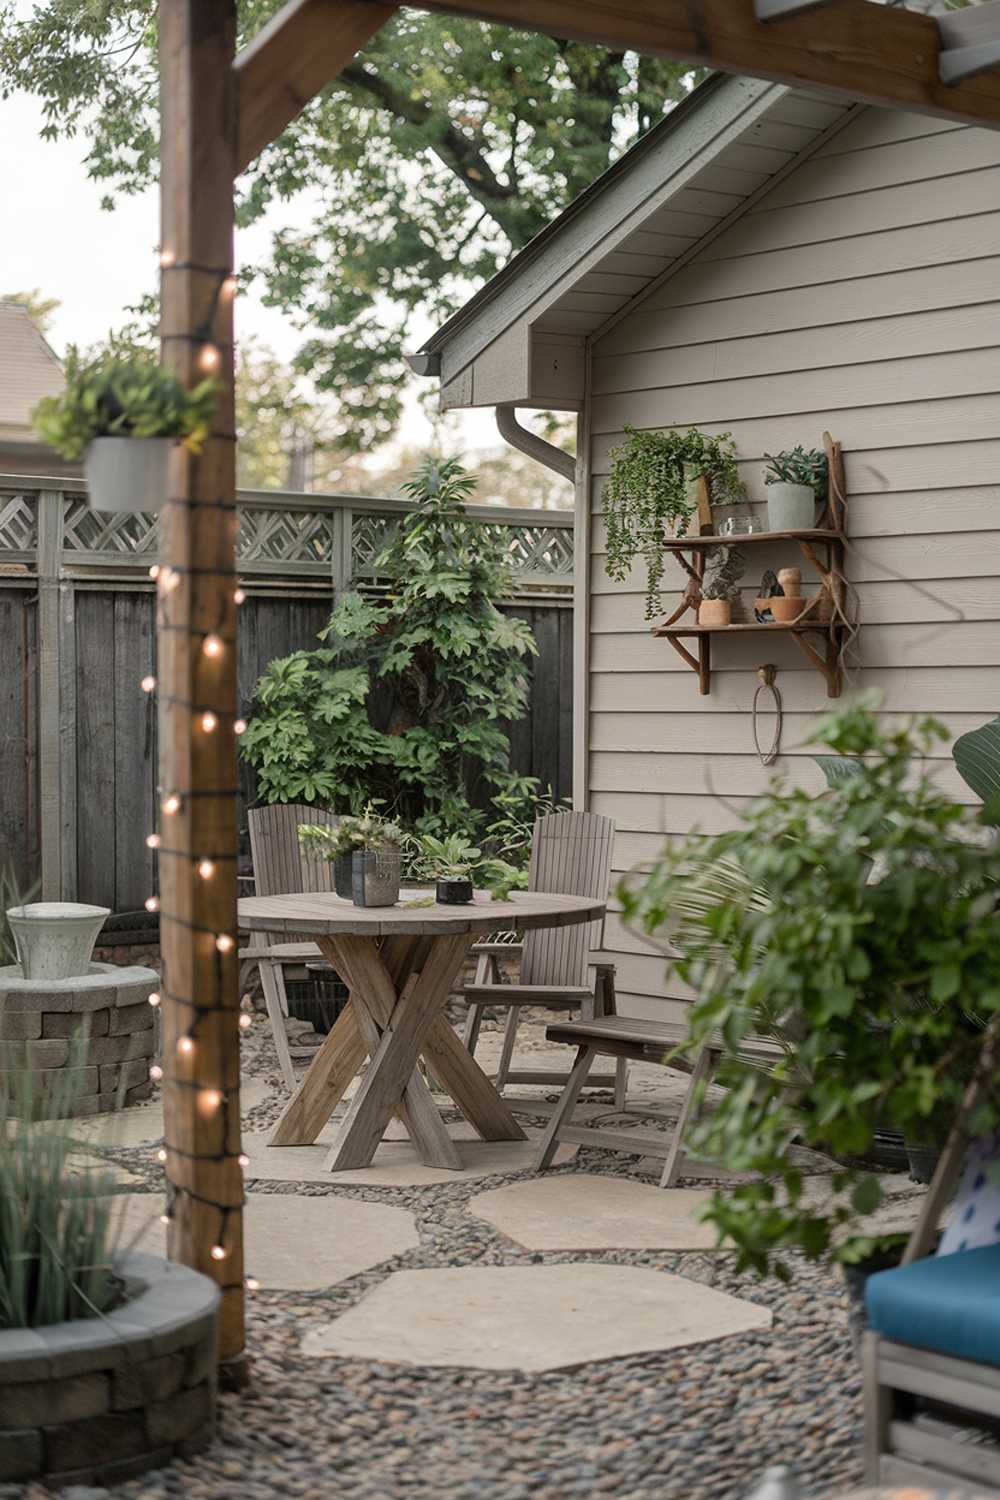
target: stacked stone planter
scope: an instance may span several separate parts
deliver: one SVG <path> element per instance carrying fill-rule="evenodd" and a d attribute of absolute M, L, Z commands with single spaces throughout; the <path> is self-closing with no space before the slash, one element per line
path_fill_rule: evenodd
<path fill-rule="evenodd" d="M 134 1252 L 122 1258 L 121 1267 L 130 1292 L 127 1302 L 106 1316 L 37 1328 L 0 1331 L 0 1483 L 42 1480 L 48 1485 L 110 1484 L 202 1450 L 214 1434 L 217 1360 L 216 1316 L 220 1292 L 211 1280 L 187 1268 Z"/>
<path fill-rule="evenodd" d="M 147 1000 L 159 981 L 155 971 L 146 968 L 91 964 L 89 974 L 65 980 L 26 981 L 17 966 L 0 968 L 0 1088 L 15 1080 L 7 1075 L 28 1075 L 34 1099 L 44 1099 L 57 1084 L 64 1084 L 71 1095 L 70 1113 L 75 1116 L 92 1115 L 136 1103 L 151 1095 L 149 1068 L 156 1049 L 155 1012 Z"/>

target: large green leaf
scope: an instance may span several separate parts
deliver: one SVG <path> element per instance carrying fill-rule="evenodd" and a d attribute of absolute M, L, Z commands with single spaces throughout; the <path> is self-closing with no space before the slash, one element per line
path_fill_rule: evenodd
<path fill-rule="evenodd" d="M 813 758 L 822 771 L 830 788 L 834 789 L 844 781 L 861 774 L 864 768 L 863 760 L 853 757 L 834 755 L 820 755 Z"/>
<path fill-rule="evenodd" d="M 986 803 L 1000 796 L 1000 715 L 982 726 L 961 736 L 953 745 L 953 756 L 956 767 L 966 784 Z"/>

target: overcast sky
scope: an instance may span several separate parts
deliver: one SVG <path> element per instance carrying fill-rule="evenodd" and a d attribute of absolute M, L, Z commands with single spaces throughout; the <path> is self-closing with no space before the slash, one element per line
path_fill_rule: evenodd
<path fill-rule="evenodd" d="M 113 213 L 100 209 L 101 187 L 89 180 L 81 163 L 87 147 L 83 139 L 48 142 L 41 138 L 42 112 L 35 98 L 19 95 L 0 101 L 0 200 L 5 206 L 3 235 L 0 239 L 0 294 L 39 288 L 45 295 L 61 300 L 49 338 L 60 354 L 68 343 L 91 344 L 128 319 L 124 309 L 155 287 L 158 210 L 156 190 L 119 200 Z M 237 310 L 237 336 L 255 335 L 287 359 L 295 352 L 303 337 L 275 310 L 264 308 L 253 295 L 241 298 Z M 491 412 L 469 412 L 456 417 L 447 444 L 469 453 L 500 447 Z M 429 441 L 431 428 L 414 400 L 409 402 L 400 438 L 409 445 Z M 251 260 L 262 255 L 268 230 L 258 227 L 238 237 L 237 259 Z M 431 330 L 416 329 L 415 345 Z M 283 207 L 278 215 L 294 212 Z"/>

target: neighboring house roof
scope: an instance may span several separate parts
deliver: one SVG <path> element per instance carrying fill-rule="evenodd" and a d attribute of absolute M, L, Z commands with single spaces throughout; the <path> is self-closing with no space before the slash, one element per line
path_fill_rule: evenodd
<path fill-rule="evenodd" d="M 42 397 L 58 393 L 63 388 L 64 378 L 60 361 L 21 304 L 0 300 L 0 444 L 39 444 L 31 424 L 31 410 Z"/>
<path fill-rule="evenodd" d="M 853 117 L 858 107 L 760 80 L 715 75 L 707 79 L 561 213 L 428 340 L 411 362 L 420 373 L 441 376 L 444 407 L 508 404 L 577 408 L 582 400 L 585 345 L 680 267 Z"/>

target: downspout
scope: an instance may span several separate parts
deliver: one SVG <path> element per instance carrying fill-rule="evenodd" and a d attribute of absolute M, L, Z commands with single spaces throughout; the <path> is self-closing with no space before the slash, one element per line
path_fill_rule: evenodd
<path fill-rule="evenodd" d="M 497 426 L 501 436 L 508 444 L 540 464 L 557 473 L 571 483 L 576 483 L 576 462 L 575 458 L 520 424 L 516 416 L 516 408 L 512 405 L 498 405 L 495 409 Z"/>

